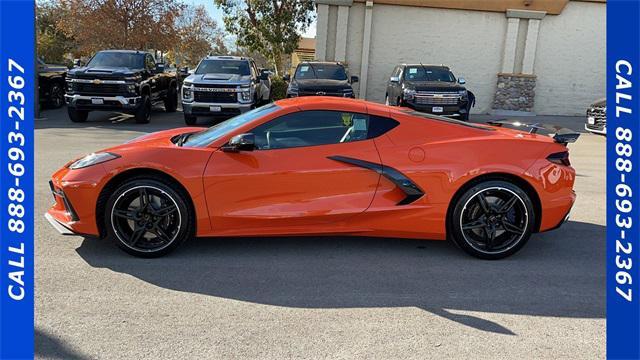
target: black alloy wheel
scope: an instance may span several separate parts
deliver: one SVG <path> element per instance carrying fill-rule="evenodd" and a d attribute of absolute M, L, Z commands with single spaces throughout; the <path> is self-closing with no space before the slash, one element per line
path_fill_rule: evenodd
<path fill-rule="evenodd" d="M 178 102 L 178 96 L 177 91 L 175 85 L 173 85 L 168 88 L 167 96 L 164 100 L 165 111 L 168 112 L 174 112 L 177 110 Z"/>
<path fill-rule="evenodd" d="M 149 123 L 151 114 L 152 106 L 151 100 L 148 95 L 142 95 L 142 102 L 139 107 L 135 112 L 135 119 L 136 123 L 143 124 Z"/>
<path fill-rule="evenodd" d="M 527 194 L 521 189 L 513 184 L 503 181 L 489 181 L 480 184 L 467 191 L 459 200 L 453 213 L 452 223 L 453 231 L 453 240 L 464 250 L 477 257 L 485 259 L 500 259 L 517 252 L 527 241 L 531 234 L 535 218 L 532 202 Z"/>
<path fill-rule="evenodd" d="M 52 108 L 56 109 L 61 107 L 65 104 L 64 94 L 63 90 L 60 84 L 56 83 L 54 84 L 53 84 L 50 90 L 50 97 L 49 102 Z"/>
<path fill-rule="evenodd" d="M 108 232 L 121 248 L 132 255 L 143 257 L 154 257 L 161 256 L 171 251 L 187 239 L 193 236 L 193 216 L 189 206 L 185 202 L 180 190 L 167 183 L 150 179 L 139 179 L 126 183 L 113 193 L 108 202 L 105 214 Z"/>

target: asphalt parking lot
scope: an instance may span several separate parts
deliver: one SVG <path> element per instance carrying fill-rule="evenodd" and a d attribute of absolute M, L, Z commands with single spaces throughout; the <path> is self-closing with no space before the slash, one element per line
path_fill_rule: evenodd
<path fill-rule="evenodd" d="M 151 124 L 139 125 L 119 114 L 92 113 L 87 124 L 71 124 L 64 109 L 44 111 L 36 122 L 36 354 L 38 358 L 180 359 L 225 358 L 283 359 L 290 358 L 358 358 L 377 359 L 476 358 L 605 358 L 605 138 L 584 133 L 570 148 L 572 162 L 577 171 L 576 190 L 579 196 L 570 221 L 557 231 L 534 235 L 523 251 L 508 259 L 490 262 L 473 259 L 446 242 L 340 237 L 224 239 L 197 239 L 166 258 L 148 260 L 131 257 L 106 241 L 75 236 L 59 236 L 42 216 L 52 201 L 47 182 L 50 174 L 72 158 L 125 141 L 146 132 L 183 126 L 182 114 L 153 113 Z M 551 122 L 578 129 L 582 128 L 582 118 L 544 117 L 535 121 Z M 488 116 L 474 118 L 480 122 Z"/>

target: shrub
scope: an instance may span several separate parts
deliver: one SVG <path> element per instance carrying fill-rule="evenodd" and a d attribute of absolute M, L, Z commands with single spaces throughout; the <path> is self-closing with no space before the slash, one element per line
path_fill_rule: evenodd
<path fill-rule="evenodd" d="M 275 76 L 271 78 L 271 94 L 273 101 L 285 98 L 288 85 L 282 78 L 283 77 Z"/>

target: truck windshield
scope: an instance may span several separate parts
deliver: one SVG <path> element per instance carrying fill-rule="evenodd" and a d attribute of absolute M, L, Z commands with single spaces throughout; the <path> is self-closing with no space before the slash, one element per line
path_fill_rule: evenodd
<path fill-rule="evenodd" d="M 238 60 L 203 60 L 196 69 L 195 74 L 212 74 L 216 73 L 241 75 L 243 76 L 250 75 L 250 70 L 248 61 Z"/>
<path fill-rule="evenodd" d="M 187 138 L 182 145 L 185 147 L 206 147 L 214 141 L 234 130 L 257 119 L 272 113 L 280 109 L 281 108 L 273 103 L 271 103 L 252 110 L 222 122 L 204 131 L 192 135 Z"/>
<path fill-rule="evenodd" d="M 144 54 L 140 53 L 111 52 L 98 52 L 87 64 L 88 67 L 121 67 L 133 69 L 137 69 L 144 68 Z"/>
<path fill-rule="evenodd" d="M 409 66 L 405 68 L 404 77 L 405 80 L 416 81 L 423 81 L 446 82 L 455 82 L 456 80 L 453 74 L 448 69 L 440 67 L 418 66 Z"/>
<path fill-rule="evenodd" d="M 347 75 L 345 70 L 343 66 L 335 64 L 314 64 L 309 63 L 305 64 L 301 64 L 296 70 L 294 78 L 297 79 L 323 79 L 338 80 L 342 81 L 347 80 Z"/>

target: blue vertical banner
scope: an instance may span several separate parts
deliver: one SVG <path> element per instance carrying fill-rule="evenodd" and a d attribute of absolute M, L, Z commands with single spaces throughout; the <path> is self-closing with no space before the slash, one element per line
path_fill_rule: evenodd
<path fill-rule="evenodd" d="M 35 1 L 13 0 L 0 0 L 0 165 L 0 286 L 0 359 L 25 359 L 34 357 L 34 206 L 34 118 L 36 82 L 35 59 Z"/>
<path fill-rule="evenodd" d="M 640 0 L 608 0 L 607 5 L 607 358 L 612 359 L 640 359 L 640 176 L 640 110 L 639 106 L 640 94 Z"/>

